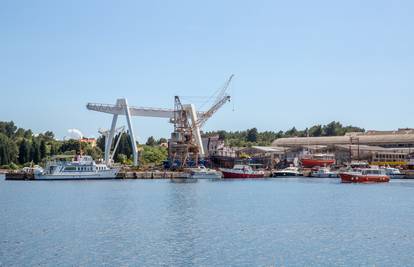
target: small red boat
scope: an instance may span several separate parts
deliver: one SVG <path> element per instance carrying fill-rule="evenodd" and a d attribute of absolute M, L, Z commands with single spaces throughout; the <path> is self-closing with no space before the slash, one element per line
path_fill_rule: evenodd
<path fill-rule="evenodd" d="M 383 169 L 374 169 L 364 168 L 366 169 L 361 169 L 356 171 L 346 172 L 340 173 L 339 175 L 342 183 L 374 183 L 389 182 L 390 178 L 389 177 Z"/>
<path fill-rule="evenodd" d="M 220 169 L 223 175 L 223 178 L 263 178 L 264 176 L 264 172 L 260 171 L 256 171 L 251 168 L 251 166 L 247 165 L 236 165 L 231 169 Z"/>
<path fill-rule="evenodd" d="M 312 155 L 307 155 L 305 156 L 301 159 L 301 163 L 303 168 L 312 168 L 317 166 L 322 167 L 326 167 L 331 165 L 335 163 L 335 159 L 333 154 L 310 154 Z"/>

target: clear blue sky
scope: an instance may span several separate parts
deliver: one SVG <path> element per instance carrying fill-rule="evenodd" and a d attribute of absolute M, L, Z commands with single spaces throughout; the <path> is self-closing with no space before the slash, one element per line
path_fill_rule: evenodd
<path fill-rule="evenodd" d="M 218 89 L 232 72 L 236 75 L 232 88 L 234 100 L 217 113 L 206 125 L 206 130 L 238 130 L 255 127 L 261 130 L 286 130 L 293 126 L 304 128 L 318 123 L 323 124 L 335 120 L 369 129 L 391 129 L 414 126 L 413 106 L 414 94 L 414 1 L 351 0 L 345 1 L 104 1 L 30 1 L 2 0 L 0 6 L 0 120 L 14 120 L 20 127 L 31 128 L 36 132 L 51 130 L 59 137 L 64 137 L 68 128 L 77 128 L 89 136 L 97 136 L 97 128 L 110 126 L 110 116 L 86 110 L 86 102 L 114 103 L 117 97 L 127 97 L 130 103 L 137 106 L 173 107 L 173 95 L 208 96 Z M 173 127 L 162 119 L 134 118 L 135 131 L 141 142 L 151 135 L 168 137 Z"/>

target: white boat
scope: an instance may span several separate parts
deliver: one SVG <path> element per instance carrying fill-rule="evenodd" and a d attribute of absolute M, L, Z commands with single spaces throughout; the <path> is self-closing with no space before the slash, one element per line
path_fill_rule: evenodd
<path fill-rule="evenodd" d="M 386 167 L 385 169 L 386 173 L 390 178 L 391 179 L 400 179 L 405 178 L 405 174 L 401 173 L 399 169 L 390 167 Z"/>
<path fill-rule="evenodd" d="M 93 160 L 91 156 L 76 156 L 74 160 L 70 162 L 56 160 L 48 162 L 44 170 L 35 172 L 35 180 L 74 180 L 97 179 L 116 179 L 119 169 L 115 168 L 111 168 L 104 164 L 98 164 Z"/>
<path fill-rule="evenodd" d="M 196 168 L 190 168 L 186 169 L 186 172 L 189 172 L 189 178 L 200 179 L 221 179 L 222 177 L 222 173 L 218 171 L 211 169 L 207 168 L 204 166 L 200 166 Z"/>
<path fill-rule="evenodd" d="M 316 170 L 312 171 L 311 175 L 312 177 L 321 178 L 338 178 L 338 173 L 332 171 L 328 168 L 323 167 Z"/>
<path fill-rule="evenodd" d="M 291 176 L 303 176 L 303 175 L 299 170 L 299 168 L 295 167 L 287 167 L 287 168 L 280 170 L 275 171 L 272 173 L 272 177 L 276 177 Z"/>

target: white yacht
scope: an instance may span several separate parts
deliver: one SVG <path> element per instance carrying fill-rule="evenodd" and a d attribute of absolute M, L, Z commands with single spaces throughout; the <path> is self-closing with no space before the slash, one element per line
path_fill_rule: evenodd
<path fill-rule="evenodd" d="M 272 173 L 272 177 L 281 177 L 286 176 L 290 177 L 295 176 L 303 176 L 303 174 L 304 173 L 300 172 L 299 168 L 291 166 L 284 169 L 275 171 Z"/>
<path fill-rule="evenodd" d="M 339 177 L 337 172 L 334 172 L 329 169 L 329 168 L 322 167 L 316 170 L 312 171 L 311 175 L 312 177 L 321 178 L 337 178 Z"/>
<path fill-rule="evenodd" d="M 185 171 L 188 171 L 190 173 L 190 177 L 196 179 L 221 179 L 222 177 L 222 173 L 218 171 L 211 169 L 207 168 L 204 166 L 200 166 L 196 168 L 190 168 Z"/>
<path fill-rule="evenodd" d="M 386 167 L 385 169 L 386 173 L 390 178 L 391 179 L 401 179 L 405 177 L 405 174 L 401 173 L 399 169 L 398 168 Z"/>
<path fill-rule="evenodd" d="M 76 156 L 71 162 L 55 160 L 48 162 L 45 169 L 34 172 L 35 180 L 73 180 L 96 179 L 116 179 L 119 169 L 115 168 L 111 168 L 104 164 L 98 164 L 93 160 L 91 156 Z"/>

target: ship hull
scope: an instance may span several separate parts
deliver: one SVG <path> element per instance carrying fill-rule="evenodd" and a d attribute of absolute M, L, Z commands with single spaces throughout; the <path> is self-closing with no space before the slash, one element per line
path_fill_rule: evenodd
<path fill-rule="evenodd" d="M 390 179 L 389 176 L 383 175 L 364 175 L 349 173 L 341 173 L 339 174 L 342 183 L 378 183 L 389 182 Z"/>
<path fill-rule="evenodd" d="M 109 170 L 109 171 L 78 173 L 80 172 L 75 172 L 72 174 L 67 174 L 63 173 L 59 174 L 35 174 L 35 180 L 96 180 L 111 179 L 115 179 L 119 178 L 117 176 L 118 170 Z"/>
<path fill-rule="evenodd" d="M 333 159 L 320 160 L 318 159 L 302 159 L 301 162 L 303 167 L 306 168 L 311 168 L 319 166 L 320 167 L 329 166 L 335 163 L 335 160 Z"/>
<path fill-rule="evenodd" d="M 406 178 L 404 174 L 389 174 L 390 179 L 402 179 Z"/>
<path fill-rule="evenodd" d="M 332 173 L 317 173 L 315 174 L 311 174 L 311 177 L 318 178 L 338 178 L 338 174 Z"/>
<path fill-rule="evenodd" d="M 274 172 L 272 175 L 272 177 L 294 177 L 303 176 L 303 174 L 291 172 Z"/>
<path fill-rule="evenodd" d="M 264 174 L 260 173 L 256 174 L 252 173 L 241 173 L 225 171 L 222 171 L 223 175 L 223 178 L 243 179 L 261 178 L 264 178 Z"/>

